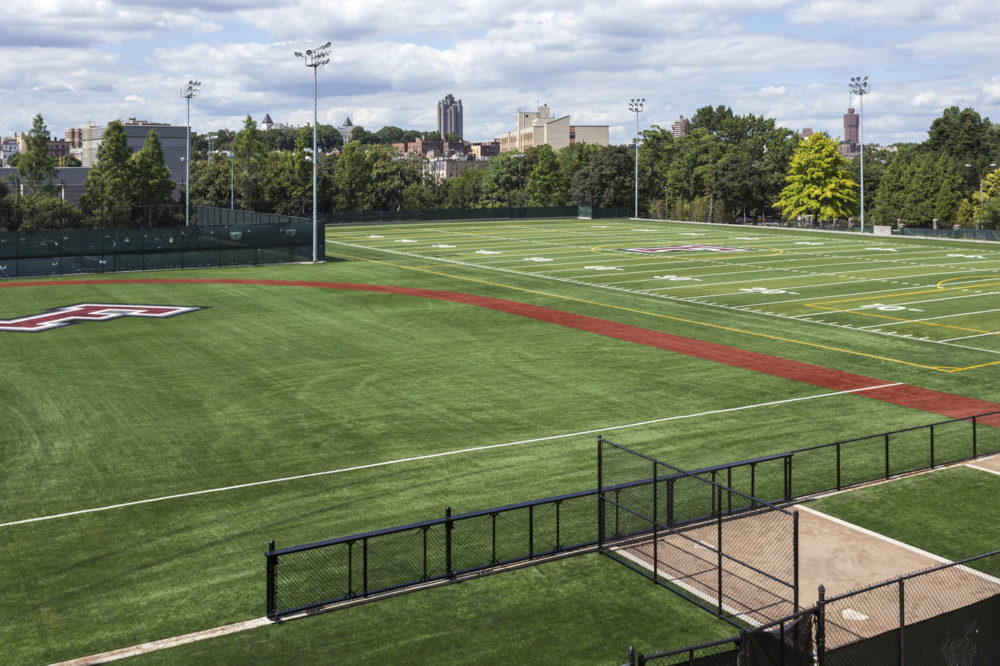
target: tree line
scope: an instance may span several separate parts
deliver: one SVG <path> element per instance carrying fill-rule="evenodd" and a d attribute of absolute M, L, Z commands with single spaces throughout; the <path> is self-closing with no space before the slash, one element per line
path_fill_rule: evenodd
<path fill-rule="evenodd" d="M 804 138 L 764 116 L 736 114 L 727 106 L 705 106 L 692 115 L 686 136 L 674 137 L 671 130 L 654 125 L 641 133 L 638 152 L 638 195 L 640 212 L 654 217 L 716 222 L 765 218 L 825 220 L 859 218 L 861 158 L 842 158 L 835 140 L 821 133 Z M 632 207 L 636 184 L 635 146 L 571 145 L 557 151 L 546 145 L 496 156 L 452 178 L 437 180 L 426 171 L 423 157 L 401 157 L 390 144 L 430 135 L 389 126 L 371 133 L 358 126 L 345 146 L 335 127 L 318 125 L 317 199 L 319 212 L 572 205 Z M 970 225 L 1000 227 L 1000 128 L 972 109 L 948 108 L 933 122 L 923 143 L 864 147 L 865 217 L 868 224 Z M 40 114 L 28 135 L 28 150 L 16 160 L 21 175 L 16 183 L 0 184 L 0 223 L 9 229 L 121 225 L 158 226 L 183 221 L 184 192 L 170 180 L 156 132 L 151 130 L 141 151 L 131 152 L 120 121 L 109 123 L 78 207 L 61 205 L 53 185 L 55 159 L 48 156 L 48 133 Z M 262 131 L 248 114 L 240 131 L 221 130 L 209 134 L 192 134 L 191 205 L 234 206 L 246 210 L 308 216 L 312 207 L 312 127 Z"/>

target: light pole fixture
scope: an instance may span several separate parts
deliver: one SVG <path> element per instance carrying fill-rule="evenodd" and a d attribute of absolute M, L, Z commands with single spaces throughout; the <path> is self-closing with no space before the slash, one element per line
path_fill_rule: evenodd
<path fill-rule="evenodd" d="M 981 227 L 984 200 L 983 191 L 983 181 L 988 170 L 997 166 L 995 162 L 987 165 L 980 171 L 979 178 L 979 205 L 980 203 L 978 214 L 977 228 Z M 973 164 L 966 163 L 964 167 L 974 168 Z"/>
<path fill-rule="evenodd" d="M 313 68 L 314 76 L 314 111 L 313 134 L 313 181 L 312 185 L 313 195 L 312 215 L 313 219 L 313 262 L 318 262 L 318 230 L 317 207 L 317 95 L 317 71 L 319 66 L 327 64 L 330 59 L 330 53 L 327 49 L 332 45 L 329 41 L 318 47 L 301 52 L 295 52 L 295 56 L 303 58 L 306 66 Z"/>
<path fill-rule="evenodd" d="M 863 129 L 863 96 L 869 93 L 869 89 L 868 76 L 860 77 L 856 76 L 851 78 L 849 88 L 851 93 L 858 96 L 859 100 L 859 125 L 860 161 L 860 231 L 864 234 L 864 152 Z"/>
<path fill-rule="evenodd" d="M 225 155 L 229 158 L 231 169 L 230 189 L 231 197 L 230 196 L 231 202 L 231 210 L 234 210 L 234 156 L 232 151 L 220 151 L 220 153 Z"/>
<path fill-rule="evenodd" d="M 200 81 L 189 80 L 185 87 L 181 90 L 181 96 L 187 99 L 186 151 L 185 168 L 185 226 L 190 226 L 190 220 L 189 215 L 190 209 L 189 201 L 190 199 L 189 192 L 190 144 L 190 107 L 191 99 L 196 96 L 199 90 L 201 83 Z"/>
<path fill-rule="evenodd" d="M 636 117 L 635 148 L 635 202 L 634 214 L 635 218 L 639 218 L 638 203 L 638 165 L 639 143 L 638 131 L 639 123 L 639 115 L 643 110 L 644 102 L 644 98 L 632 98 L 629 103 L 629 111 L 635 113 Z"/>

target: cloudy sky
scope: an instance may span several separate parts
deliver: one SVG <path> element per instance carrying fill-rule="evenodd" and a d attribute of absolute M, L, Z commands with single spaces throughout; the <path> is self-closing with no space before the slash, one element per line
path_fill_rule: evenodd
<path fill-rule="evenodd" d="M 635 131 L 635 116 L 627 111 L 630 97 L 647 99 L 639 126 L 666 125 L 704 105 L 729 105 L 737 114 L 763 114 L 792 129 L 811 127 L 840 137 L 851 76 L 869 75 L 872 91 L 864 100 L 866 142 L 922 141 L 931 121 L 949 106 L 971 107 L 1000 122 L 1000 13 L 994 0 L 632 0 L 513 2 L 502 0 L 170 0 L 36 0 L 0 4 L 0 136 L 30 129 L 33 116 L 41 112 L 52 135 L 61 137 L 65 128 L 129 117 L 184 125 L 186 108 L 179 91 L 190 78 L 203 83 L 191 106 L 192 129 L 240 128 L 246 115 L 300 126 L 312 120 L 312 72 L 292 53 L 332 40 L 331 62 L 319 70 L 319 122 L 339 125 L 346 116 L 372 132 L 388 124 L 410 129 L 435 129 L 436 102 L 449 92 L 464 102 L 466 140 L 488 140 L 513 127 L 514 114 L 546 102 L 557 116 L 570 114 L 575 124 L 610 124 L 612 143 L 625 143 Z"/>

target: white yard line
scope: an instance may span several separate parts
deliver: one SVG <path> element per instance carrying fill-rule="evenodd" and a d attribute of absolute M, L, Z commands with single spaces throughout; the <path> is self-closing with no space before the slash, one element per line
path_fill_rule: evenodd
<path fill-rule="evenodd" d="M 223 636 L 271 624 L 271 620 L 263 617 L 164 639 L 144 643 L 54 664 L 53 666 L 81 666 L 111 662 L 202 640 Z"/>
<path fill-rule="evenodd" d="M 991 336 L 1000 334 L 1000 331 L 989 332 L 976 334 L 967 336 L 963 336 L 947 339 L 940 340 L 941 342 L 950 343 L 959 340 L 963 340 L 980 337 Z"/>
<path fill-rule="evenodd" d="M 627 424 L 603 427 L 575 432 L 435 453 L 299 475 L 188 492 L 44 516 L 0 523 L 0 528 L 110 510 L 138 505 L 254 487 L 407 463 L 464 454 L 557 440 L 584 435 L 589 435 L 673 421 L 779 405 L 856 393 L 897 386 L 901 383 L 891 383 L 856 389 L 825 393 L 682 415 L 671 416 Z"/>

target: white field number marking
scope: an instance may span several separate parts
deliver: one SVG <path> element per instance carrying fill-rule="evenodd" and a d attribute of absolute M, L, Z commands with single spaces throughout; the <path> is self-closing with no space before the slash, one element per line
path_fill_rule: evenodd
<path fill-rule="evenodd" d="M 385 237 L 381 235 L 380 235 L 370 235 L 365 238 L 374 239 L 380 239 Z"/>
<path fill-rule="evenodd" d="M 820 246 L 824 244 L 823 242 L 816 242 L 801 241 L 794 243 L 798 245 L 816 246 Z"/>
<path fill-rule="evenodd" d="M 491 255 L 497 254 L 501 253 L 498 251 L 481 250 L 478 250 L 474 253 L 478 254 Z"/>
<path fill-rule="evenodd" d="M 983 259 L 986 258 L 982 255 L 977 255 L 955 254 L 947 254 L 946 256 L 950 258 L 966 258 Z"/>
<path fill-rule="evenodd" d="M 671 275 L 660 275 L 653 278 L 654 279 L 660 280 L 679 281 L 701 281 L 700 279 L 691 277 Z"/>
<path fill-rule="evenodd" d="M 588 270 L 605 271 L 619 271 L 623 270 L 622 268 L 599 265 L 591 265 L 583 267 Z"/>
<path fill-rule="evenodd" d="M 525 261 L 540 262 L 546 262 L 553 261 L 553 258 L 535 257 L 524 258 Z"/>
<path fill-rule="evenodd" d="M 867 247 L 866 250 L 884 252 L 897 252 L 898 250 L 891 248 L 871 247 Z"/>
<path fill-rule="evenodd" d="M 771 295 L 786 294 L 798 295 L 798 292 L 793 292 L 782 289 L 765 288 L 761 287 L 757 287 L 755 288 L 742 288 L 738 291 L 749 293 L 755 293 Z"/>
<path fill-rule="evenodd" d="M 417 240 L 407 239 L 398 239 L 394 242 L 401 243 L 415 243 L 419 242 Z"/>
<path fill-rule="evenodd" d="M 457 247 L 453 245 L 441 244 L 436 244 L 431 247 L 445 249 L 451 249 Z"/>
<path fill-rule="evenodd" d="M 859 310 L 867 310 L 872 309 L 880 311 L 904 311 L 923 312 L 923 310 L 910 308 L 898 305 L 890 305 L 878 303 L 866 305 L 856 308 Z"/>

